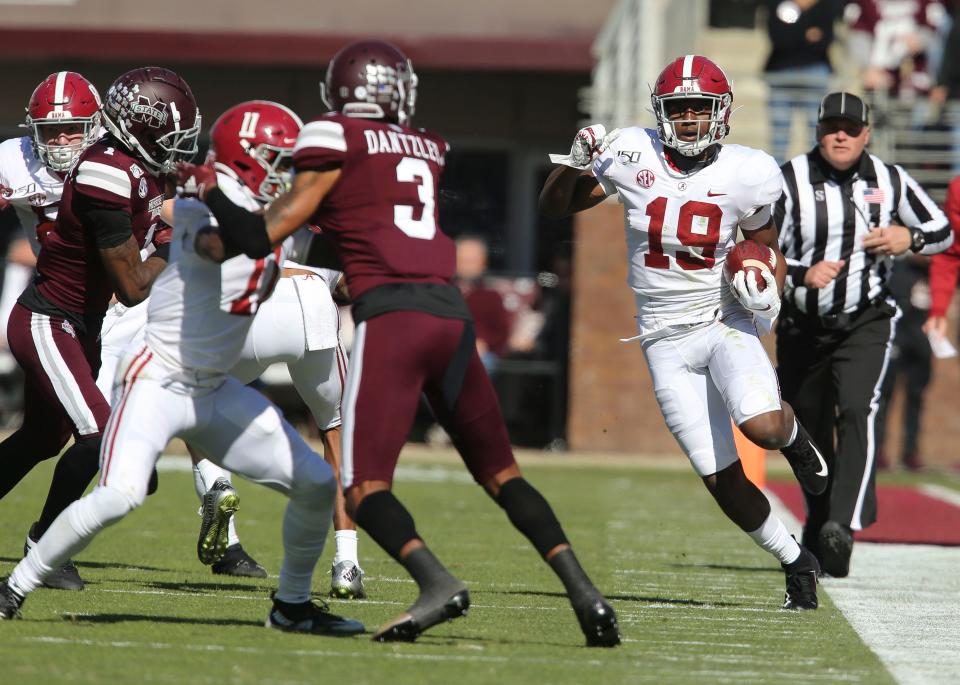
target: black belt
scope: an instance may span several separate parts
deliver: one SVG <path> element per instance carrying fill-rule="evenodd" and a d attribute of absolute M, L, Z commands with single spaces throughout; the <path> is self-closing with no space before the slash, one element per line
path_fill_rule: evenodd
<path fill-rule="evenodd" d="M 810 314 L 793 309 L 791 313 L 794 317 L 805 320 L 827 330 L 842 330 L 848 328 L 861 316 L 871 310 L 878 310 L 891 316 L 895 313 L 896 309 L 886 301 L 886 296 L 882 295 L 876 297 L 863 306 L 852 312 L 845 312 L 823 315 Z"/>

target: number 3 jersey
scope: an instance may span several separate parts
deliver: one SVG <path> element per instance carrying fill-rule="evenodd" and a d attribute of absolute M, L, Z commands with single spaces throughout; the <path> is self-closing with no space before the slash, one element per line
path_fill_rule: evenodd
<path fill-rule="evenodd" d="M 294 149 L 294 169 L 299 173 L 340 167 L 341 174 L 312 217 L 311 222 L 330 234 L 343 267 L 351 297 L 356 299 L 372 288 L 391 283 L 448 283 L 455 271 L 455 248 L 452 240 L 440 230 L 436 200 L 439 183 L 449 145 L 435 134 L 373 119 L 353 118 L 334 113 L 308 123 L 301 130 Z"/>
<path fill-rule="evenodd" d="M 773 158 L 761 150 L 733 144 L 722 144 L 713 162 L 688 174 L 678 171 L 668 160 L 656 131 L 638 127 L 627 128 L 593 164 L 593 173 L 607 195 L 618 193 L 624 210 L 629 273 L 628 282 L 635 294 L 640 337 L 645 337 L 672 326 L 709 322 L 715 319 L 722 308 L 734 300 L 722 276 L 723 259 L 736 240 L 737 226 L 743 218 L 777 201 L 782 191 L 781 171 Z"/>
<path fill-rule="evenodd" d="M 233 368 L 239 360 L 248 331 L 258 308 L 272 293 L 280 272 L 280 267 L 293 242 L 291 237 L 267 257 L 254 260 L 240 254 L 218 264 L 196 253 L 194 245 L 198 231 L 218 224 L 205 204 L 193 199 L 177 199 L 174 208 L 174 222 L 169 264 L 152 285 L 146 331 L 147 346 L 172 369 L 182 369 L 204 376 L 218 377 Z M 260 211 L 261 207 L 248 189 L 235 179 L 220 172 L 217 185 L 233 203 L 252 211 Z"/>

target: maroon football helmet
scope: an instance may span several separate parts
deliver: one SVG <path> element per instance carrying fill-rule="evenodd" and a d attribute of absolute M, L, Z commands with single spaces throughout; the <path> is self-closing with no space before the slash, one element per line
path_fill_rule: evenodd
<path fill-rule="evenodd" d="M 329 63 L 325 81 L 321 83 L 321 96 L 325 104 L 331 109 L 352 117 L 384 119 L 405 125 L 414 114 L 417 84 L 418 80 L 410 61 L 403 52 L 393 45 L 383 41 L 369 40 L 352 43 L 341 49 Z"/>
<path fill-rule="evenodd" d="M 729 121 L 733 97 L 731 85 L 722 69 L 710 59 L 697 55 L 687 55 L 678 58 L 666 66 L 658 77 L 651 96 L 652 106 L 657 120 L 659 137 L 663 144 L 686 156 L 696 156 L 711 145 L 720 141 L 729 133 Z M 711 113 L 706 133 L 693 141 L 684 141 L 679 138 L 668 115 L 671 106 L 676 107 L 679 100 L 704 100 L 708 101 Z"/>
<path fill-rule="evenodd" d="M 104 107 L 104 124 L 108 130 L 155 174 L 167 174 L 174 170 L 176 162 L 190 160 L 198 152 L 197 140 L 201 124 L 201 117 L 191 90 L 185 81 L 172 71 L 158 67 L 144 67 L 132 70 L 119 77 L 107 91 Z"/>
<path fill-rule="evenodd" d="M 289 171 L 295 142 L 302 126 L 302 121 L 292 110 L 278 103 L 258 100 L 241 103 L 227 110 L 215 122 L 210 130 L 211 146 L 208 161 L 229 169 L 254 193 L 258 200 L 266 203 L 274 199 L 288 187 Z"/>
<path fill-rule="evenodd" d="M 34 89 L 26 111 L 25 126 L 31 130 L 34 153 L 42 163 L 53 171 L 62 172 L 69 169 L 83 150 L 94 142 L 101 135 L 101 101 L 96 88 L 79 73 L 67 71 L 61 71 L 50 75 Z M 82 126 L 83 137 L 80 141 L 64 145 L 52 145 L 47 142 L 55 136 L 56 126 L 66 127 L 71 125 Z"/>

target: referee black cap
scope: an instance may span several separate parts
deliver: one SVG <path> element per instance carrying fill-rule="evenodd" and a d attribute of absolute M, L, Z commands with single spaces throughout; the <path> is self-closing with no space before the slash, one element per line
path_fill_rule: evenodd
<path fill-rule="evenodd" d="M 849 92 L 834 92 L 825 96 L 820 105 L 818 121 L 833 118 L 845 118 L 864 125 L 868 125 L 869 109 L 861 98 Z"/>

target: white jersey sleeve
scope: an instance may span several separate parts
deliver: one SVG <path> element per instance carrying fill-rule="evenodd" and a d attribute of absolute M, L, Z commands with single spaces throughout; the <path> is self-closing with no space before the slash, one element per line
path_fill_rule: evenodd
<path fill-rule="evenodd" d="M 56 219 L 63 188 L 63 179 L 47 169 L 34 153 L 31 138 L 27 136 L 5 140 L 0 145 L 0 185 L 9 189 L 6 196 L 16 212 L 20 223 L 28 238 L 35 253 L 39 253 L 39 243 L 36 235 L 42 224 L 52 224 Z"/>
<path fill-rule="evenodd" d="M 597 157 L 592 166 L 592 171 L 594 176 L 607 197 L 618 192 L 615 182 L 607 175 L 612 166 L 614 160 L 616 140 L 610 147 Z"/>
<path fill-rule="evenodd" d="M 740 189 L 738 195 L 741 205 L 742 217 L 747 216 L 762 207 L 769 207 L 778 201 L 783 191 L 783 177 L 780 169 L 773 157 L 763 151 L 747 148 L 740 148 L 749 152 L 736 168 Z"/>

